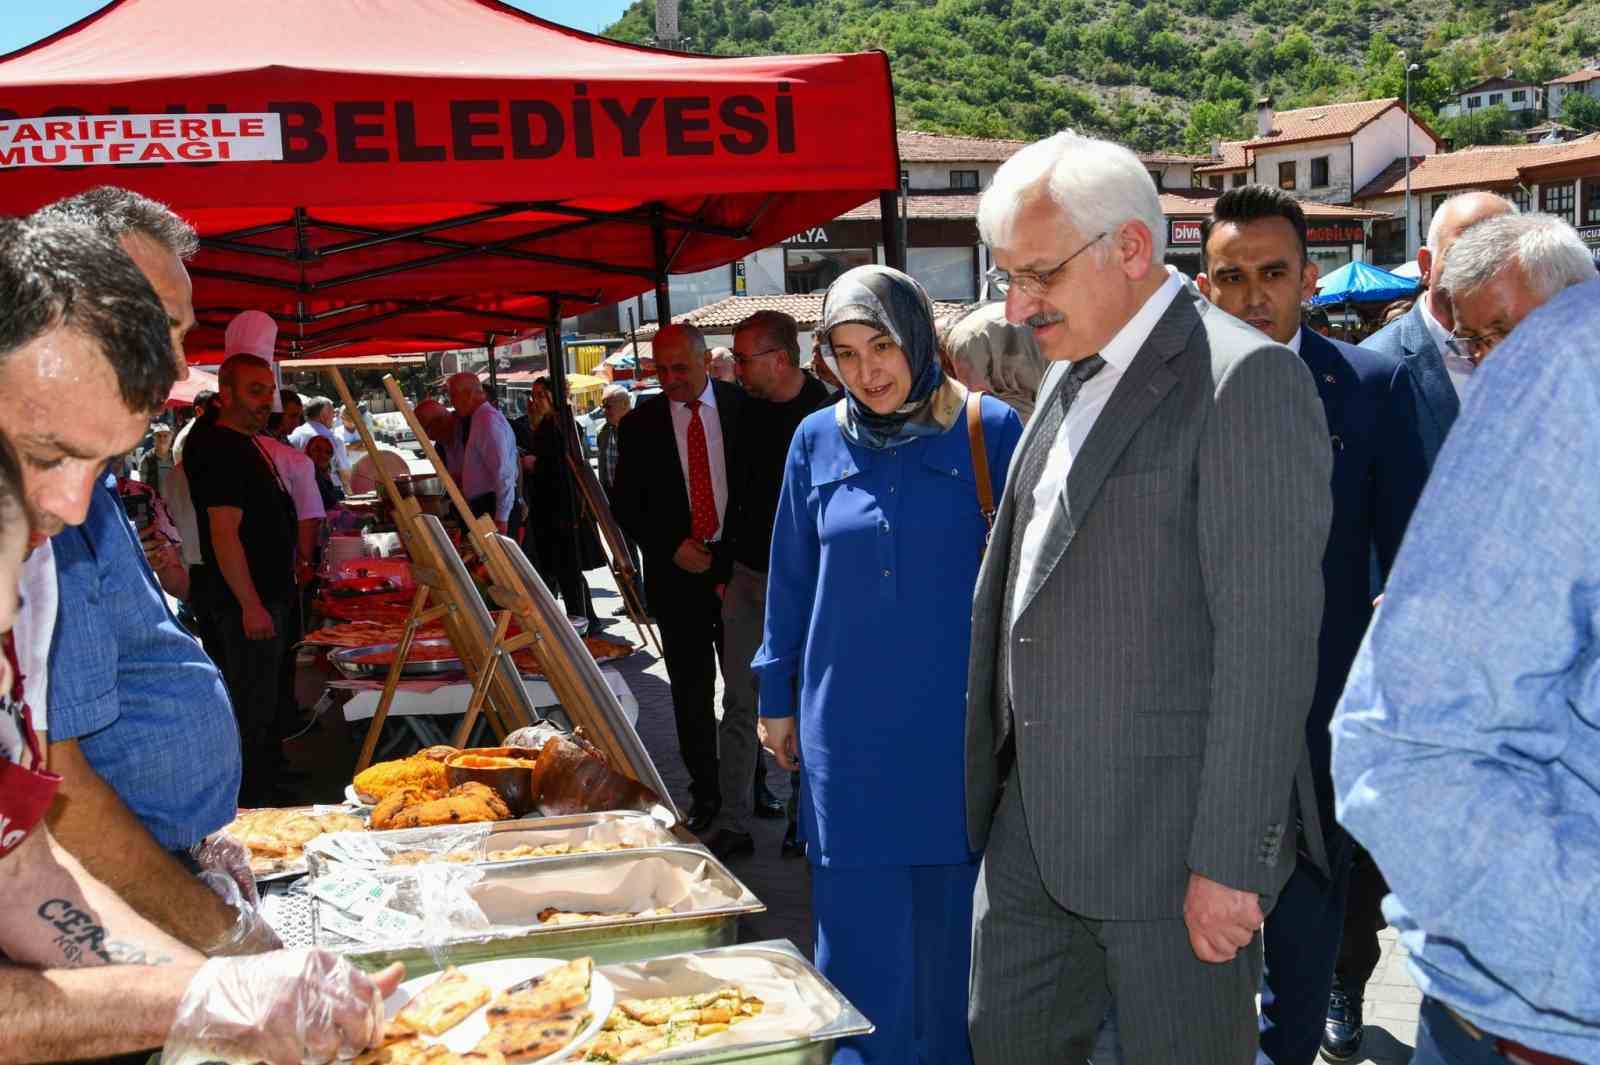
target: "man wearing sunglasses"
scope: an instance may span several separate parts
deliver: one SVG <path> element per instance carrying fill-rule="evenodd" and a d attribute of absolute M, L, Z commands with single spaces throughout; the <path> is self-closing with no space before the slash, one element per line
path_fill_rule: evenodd
<path fill-rule="evenodd" d="M 1564 289 L 1597 276 L 1592 254 L 1568 222 L 1546 214 L 1502 216 L 1474 227 L 1457 241 L 1445 262 L 1440 282 L 1454 309 L 1455 326 L 1446 342 L 1451 356 L 1470 374 L 1522 319 Z"/>

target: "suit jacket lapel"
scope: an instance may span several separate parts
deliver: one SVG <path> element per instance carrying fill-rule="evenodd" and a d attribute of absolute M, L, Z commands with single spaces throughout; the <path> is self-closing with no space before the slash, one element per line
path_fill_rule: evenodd
<path fill-rule="evenodd" d="M 1198 295 L 1185 288 L 1174 300 L 1118 382 L 1106 407 L 1100 412 L 1069 472 L 1064 494 L 1055 501 L 1037 565 L 1033 569 L 1028 588 L 1020 589 L 1021 611 L 1026 609 L 1064 554 L 1110 470 L 1135 433 L 1178 380 L 1165 364 L 1184 349 L 1186 341 L 1199 324 Z M 1022 531 L 1013 529 L 1011 535 L 1020 535 Z"/>
<path fill-rule="evenodd" d="M 1402 343 L 1406 351 L 1405 362 L 1442 437 L 1459 412 L 1459 400 L 1444 365 L 1442 353 L 1438 351 L 1421 316 L 1426 312 L 1419 297 L 1417 305 L 1405 318 L 1402 327 Z"/>

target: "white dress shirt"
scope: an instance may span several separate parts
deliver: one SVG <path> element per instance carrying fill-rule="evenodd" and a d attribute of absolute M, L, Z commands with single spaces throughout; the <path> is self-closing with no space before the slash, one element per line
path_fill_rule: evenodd
<path fill-rule="evenodd" d="M 705 388 L 699 398 L 700 404 L 699 413 L 705 434 L 718 527 L 716 534 L 710 538 L 713 542 L 721 539 L 728 492 L 726 468 L 720 418 L 716 415 L 717 407 L 712 379 L 708 377 Z M 688 451 L 688 436 L 691 414 L 687 404 L 669 400 L 673 429 L 686 491 L 690 483 Z"/>
<path fill-rule="evenodd" d="M 1464 399 L 1464 391 L 1476 367 L 1471 361 L 1457 357 L 1447 344 L 1451 334 L 1435 317 L 1427 293 L 1423 293 L 1419 298 L 1422 305 L 1421 316 L 1429 335 L 1440 355 L 1458 400 Z"/>
<path fill-rule="evenodd" d="M 516 501 L 519 463 L 514 433 L 504 415 L 490 403 L 484 402 L 471 415 L 468 436 L 460 462 L 460 482 L 463 495 L 469 500 L 492 492 L 495 496 L 494 518 L 498 522 L 507 523 Z"/>
<path fill-rule="evenodd" d="M 1166 281 L 1099 353 L 1106 364 L 1096 375 L 1084 383 L 1062 421 L 1034 490 L 1034 507 L 1029 522 L 1023 530 L 1013 602 L 1008 607 L 1014 625 L 1023 601 L 1023 591 L 1028 587 L 1038 563 L 1045 536 L 1063 494 L 1074 457 L 1080 452 L 1102 410 L 1106 407 L 1120 379 L 1183 287 L 1182 276 L 1170 265 Z"/>

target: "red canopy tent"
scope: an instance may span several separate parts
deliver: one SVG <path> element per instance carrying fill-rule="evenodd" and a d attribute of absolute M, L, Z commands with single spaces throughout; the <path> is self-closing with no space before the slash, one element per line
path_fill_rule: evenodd
<path fill-rule="evenodd" d="M 667 317 L 666 275 L 709 269 L 827 220 L 875 196 L 890 202 L 899 181 L 891 83 L 884 54 L 710 58 L 629 46 L 554 25 L 492 0 L 114 0 L 99 12 L 0 61 L 0 211 L 20 213 L 97 184 L 121 184 L 166 202 L 197 225 L 203 246 L 194 263 L 199 351 L 219 349 L 226 321 L 240 309 L 256 307 L 277 317 L 284 356 L 460 347 L 556 325 L 562 316 L 656 288 Z M 891 261 L 902 262 L 889 206 L 882 211 Z"/>

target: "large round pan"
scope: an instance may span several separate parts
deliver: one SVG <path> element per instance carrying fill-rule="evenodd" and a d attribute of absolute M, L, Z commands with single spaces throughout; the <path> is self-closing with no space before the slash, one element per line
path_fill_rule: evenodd
<path fill-rule="evenodd" d="M 364 662 L 359 659 L 394 651 L 400 646 L 394 642 L 340 650 L 329 654 L 328 658 L 341 673 L 353 678 L 386 677 L 390 667 L 389 662 Z M 451 657 L 431 660 L 407 660 L 401 672 L 402 676 L 431 676 L 440 674 L 463 672 L 464 665 L 460 658 L 453 655 Z M 432 638 L 413 640 L 413 647 L 437 647 L 452 648 L 449 639 Z"/>

